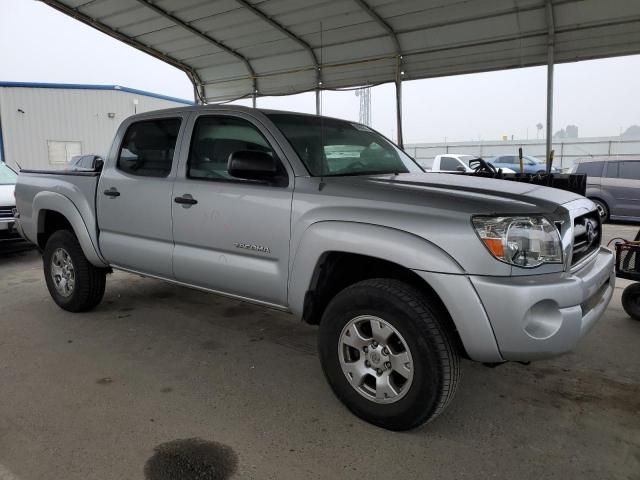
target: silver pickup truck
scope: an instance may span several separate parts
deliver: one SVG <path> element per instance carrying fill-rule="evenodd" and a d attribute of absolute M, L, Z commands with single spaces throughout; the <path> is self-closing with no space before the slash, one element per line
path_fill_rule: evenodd
<path fill-rule="evenodd" d="M 46 284 L 56 304 L 71 312 L 87 311 L 101 303 L 107 274 L 115 268 L 283 310 L 319 328 L 319 356 L 327 379 L 337 396 L 358 416 L 383 427 L 398 430 L 413 428 L 439 415 L 453 397 L 460 375 L 460 357 L 491 364 L 547 358 L 570 351 L 602 315 L 614 291 L 613 254 L 600 246 L 601 226 L 595 204 L 578 194 L 530 184 L 452 174 L 427 173 L 394 144 L 364 125 L 332 118 L 229 106 L 196 106 L 136 115 L 122 122 L 103 165 L 94 172 L 20 172 L 16 190 L 19 231 L 42 250 Z"/>

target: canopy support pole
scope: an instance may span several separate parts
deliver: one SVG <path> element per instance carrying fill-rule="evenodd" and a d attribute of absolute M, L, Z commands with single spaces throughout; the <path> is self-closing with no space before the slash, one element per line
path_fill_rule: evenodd
<path fill-rule="evenodd" d="M 546 112 L 547 116 L 546 121 L 546 172 L 550 173 L 552 160 L 551 156 L 552 148 L 553 126 L 553 93 L 554 87 L 555 39 L 555 27 L 552 0 L 546 0 L 546 10 L 548 31 L 547 54 L 547 99 Z"/>
<path fill-rule="evenodd" d="M 402 79 L 401 62 L 402 56 L 397 56 L 396 75 L 395 81 L 396 97 L 396 115 L 397 137 L 397 143 L 400 148 L 404 148 L 403 145 L 402 113 Z"/>

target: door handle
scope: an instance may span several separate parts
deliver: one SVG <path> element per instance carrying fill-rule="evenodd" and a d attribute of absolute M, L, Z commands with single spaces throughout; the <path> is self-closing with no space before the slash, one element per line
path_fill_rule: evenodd
<path fill-rule="evenodd" d="M 120 196 L 120 192 L 115 188 L 113 187 L 111 188 L 103 191 L 104 195 L 114 198 Z"/>
<path fill-rule="evenodd" d="M 189 194 L 185 194 L 185 195 L 177 197 L 174 198 L 175 203 L 182 204 L 180 205 L 187 206 L 194 205 L 198 203 L 199 202 L 195 199 Z"/>

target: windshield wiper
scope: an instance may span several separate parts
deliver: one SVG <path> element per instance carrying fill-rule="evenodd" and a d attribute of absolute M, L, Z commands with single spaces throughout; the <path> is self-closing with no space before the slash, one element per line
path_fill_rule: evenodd
<path fill-rule="evenodd" d="M 397 175 L 400 173 L 409 173 L 396 170 L 390 171 L 385 170 L 383 171 L 365 171 L 351 172 L 322 175 L 325 177 L 351 176 L 372 175 L 384 175 L 386 174 L 391 175 Z"/>

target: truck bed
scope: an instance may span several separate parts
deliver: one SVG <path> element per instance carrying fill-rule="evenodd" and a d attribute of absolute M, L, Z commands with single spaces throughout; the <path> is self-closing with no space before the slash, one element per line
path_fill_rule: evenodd
<path fill-rule="evenodd" d="M 64 203 L 67 207 L 77 210 L 91 238 L 93 244 L 97 246 L 96 194 L 100 173 L 65 170 L 20 170 L 15 190 L 16 207 L 20 217 L 19 221 L 21 232 L 25 238 L 37 244 L 38 222 L 39 212 L 58 203 Z"/>

